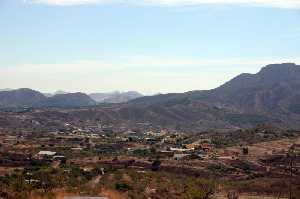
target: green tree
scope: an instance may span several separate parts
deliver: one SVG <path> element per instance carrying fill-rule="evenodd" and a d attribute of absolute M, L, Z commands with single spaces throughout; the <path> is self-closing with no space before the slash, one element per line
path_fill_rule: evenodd
<path fill-rule="evenodd" d="M 187 183 L 185 190 L 184 198 L 187 199 L 208 199 L 212 197 L 215 191 L 216 187 L 215 182 L 209 180 L 197 179 L 190 179 Z"/>

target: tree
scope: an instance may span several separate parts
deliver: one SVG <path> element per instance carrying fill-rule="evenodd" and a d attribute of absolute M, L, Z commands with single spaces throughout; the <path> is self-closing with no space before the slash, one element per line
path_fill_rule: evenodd
<path fill-rule="evenodd" d="M 229 191 L 227 194 L 227 198 L 230 199 L 238 199 L 239 198 L 239 194 L 235 191 Z"/>
<path fill-rule="evenodd" d="M 216 186 L 214 182 L 209 180 L 197 179 L 195 180 L 190 180 L 185 188 L 185 193 L 184 198 L 187 199 L 208 199 L 212 197 L 214 193 L 216 188 L 214 187 Z"/>
<path fill-rule="evenodd" d="M 161 161 L 157 158 L 158 159 L 154 160 L 151 166 L 152 171 L 158 171 L 160 169 Z"/>
<path fill-rule="evenodd" d="M 249 150 L 248 147 L 243 147 L 242 149 L 243 155 L 248 155 L 249 154 Z"/>
<path fill-rule="evenodd" d="M 115 185 L 115 189 L 121 191 L 125 191 L 132 190 L 132 189 L 128 184 L 124 183 L 116 183 Z"/>

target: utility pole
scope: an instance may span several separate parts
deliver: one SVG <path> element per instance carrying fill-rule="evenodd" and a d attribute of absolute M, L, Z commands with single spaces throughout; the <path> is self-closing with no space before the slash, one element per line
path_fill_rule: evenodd
<path fill-rule="evenodd" d="M 290 171 L 289 186 L 289 199 L 292 199 L 292 184 L 293 170 L 293 158 L 294 157 L 290 156 Z"/>
<path fill-rule="evenodd" d="M 295 148 L 297 147 L 293 144 L 290 148 L 287 155 L 288 155 L 289 161 L 289 199 L 293 199 L 293 191 L 292 186 L 293 174 L 293 170 L 294 162 L 296 158 L 296 153 Z"/>

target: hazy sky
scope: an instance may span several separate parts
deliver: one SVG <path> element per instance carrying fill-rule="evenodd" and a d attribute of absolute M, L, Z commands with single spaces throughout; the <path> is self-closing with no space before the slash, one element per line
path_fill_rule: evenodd
<path fill-rule="evenodd" d="M 160 92 L 181 92 L 214 88 L 240 73 L 245 72 L 255 73 L 264 65 L 270 63 L 293 62 L 300 64 L 300 0 L 0 0 L 0 88 L 11 88 L 28 87 L 46 92 L 50 92 L 60 89 L 70 91 L 97 92 L 119 90 L 135 90 L 148 94 Z"/>

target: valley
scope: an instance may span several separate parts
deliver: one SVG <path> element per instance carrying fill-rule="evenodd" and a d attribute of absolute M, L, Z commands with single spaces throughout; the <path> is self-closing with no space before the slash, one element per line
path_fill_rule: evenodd
<path fill-rule="evenodd" d="M 29 89 L 7 90 L 0 93 L 0 197 L 9 199 L 66 198 L 70 196 L 100 196 L 112 199 L 140 199 L 144 198 L 163 199 L 198 199 L 275 198 L 300 198 L 300 130 L 299 122 L 300 116 L 297 111 L 300 80 L 300 66 L 293 64 L 266 65 L 258 74 L 243 74 L 213 90 L 139 97 L 126 102 L 98 103 L 85 93 L 61 93 L 47 97 L 39 92 Z"/>

